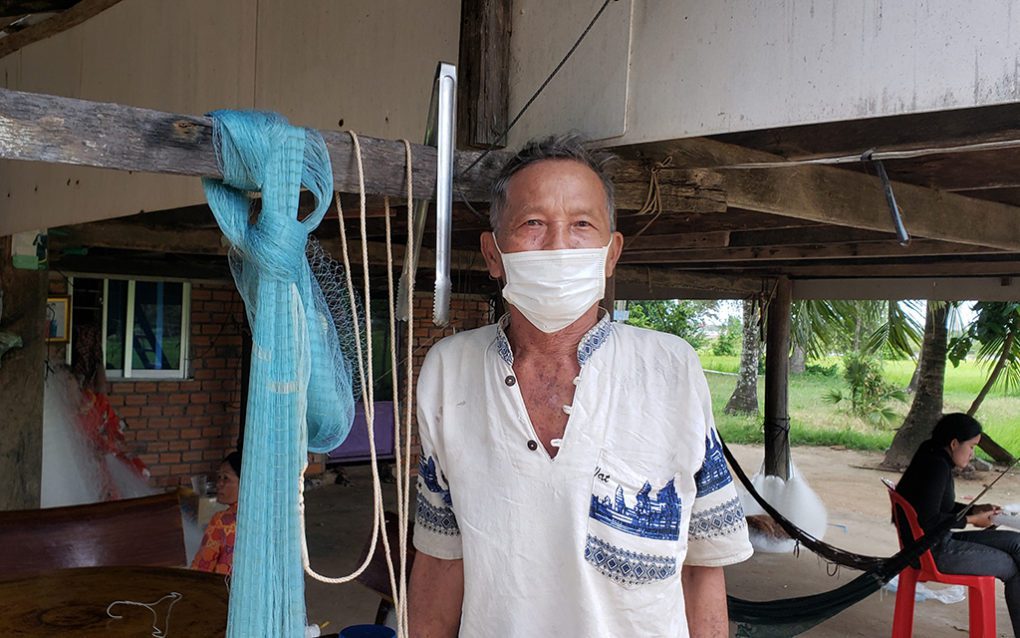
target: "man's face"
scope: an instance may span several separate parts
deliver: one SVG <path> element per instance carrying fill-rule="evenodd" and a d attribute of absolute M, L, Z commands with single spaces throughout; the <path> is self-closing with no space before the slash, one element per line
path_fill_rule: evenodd
<path fill-rule="evenodd" d="M 500 222 L 500 227 L 494 241 L 493 233 L 483 233 L 481 240 L 483 253 L 491 276 L 499 279 L 503 278 L 503 265 L 496 248 L 495 241 L 504 253 L 527 251 L 604 247 L 612 241 L 606 263 L 606 277 L 611 276 L 622 249 L 623 238 L 620 233 L 611 232 L 605 192 L 600 178 L 584 164 L 568 159 L 539 161 L 526 167 L 515 174 L 508 183 L 506 202 Z"/>

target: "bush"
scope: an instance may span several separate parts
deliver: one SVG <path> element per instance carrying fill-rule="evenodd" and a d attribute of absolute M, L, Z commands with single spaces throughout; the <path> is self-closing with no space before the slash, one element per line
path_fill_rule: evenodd
<path fill-rule="evenodd" d="M 825 366 L 820 364 L 808 364 L 806 366 L 804 374 L 815 377 L 830 378 L 836 378 L 839 374 L 839 364 L 833 364 L 829 366 Z"/>
<path fill-rule="evenodd" d="M 849 413 L 878 425 L 890 424 L 897 415 L 886 405 L 891 400 L 906 401 L 906 393 L 883 380 L 881 362 L 874 357 L 860 352 L 852 352 L 844 357 L 844 379 L 849 387 L 847 393 L 838 389 L 833 389 L 823 398 L 827 403 L 838 404 L 845 401 L 849 403 Z"/>
<path fill-rule="evenodd" d="M 738 354 L 740 350 L 742 339 L 742 323 L 741 319 L 735 316 L 730 316 L 722 327 L 720 333 L 713 343 L 711 353 L 717 356 L 730 356 Z"/>

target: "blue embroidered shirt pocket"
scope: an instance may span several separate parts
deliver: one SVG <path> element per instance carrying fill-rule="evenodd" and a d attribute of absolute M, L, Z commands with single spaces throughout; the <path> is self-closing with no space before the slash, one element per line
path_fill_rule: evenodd
<path fill-rule="evenodd" d="M 600 573 L 624 587 L 633 587 L 674 577 L 677 572 L 677 558 L 681 544 L 679 538 L 683 509 L 674 476 L 646 477 L 633 470 L 607 450 L 601 450 L 593 476 L 584 557 Z"/>

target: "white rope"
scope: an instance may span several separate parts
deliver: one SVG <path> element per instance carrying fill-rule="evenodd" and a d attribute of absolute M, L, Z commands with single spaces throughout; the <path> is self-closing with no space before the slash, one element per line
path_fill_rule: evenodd
<path fill-rule="evenodd" d="M 399 542 L 402 559 L 400 573 L 401 578 L 398 611 L 399 615 L 398 628 L 402 627 L 404 633 L 402 638 L 409 637 L 409 608 L 407 596 L 407 545 L 410 513 L 411 428 L 413 408 L 413 336 L 414 312 L 413 308 L 414 278 L 413 273 L 408 278 L 406 289 L 407 298 L 408 318 L 406 322 L 406 338 L 404 422 L 404 451 L 403 458 L 404 466 L 400 467 L 400 457 L 398 452 L 398 473 L 404 479 L 404 491 L 398 504 L 398 521 L 400 529 Z M 406 240 L 405 259 L 409 263 L 417 263 L 414 255 L 415 245 L 413 235 L 413 182 L 412 155 L 410 143 L 406 139 L 402 141 L 405 148 L 405 157 L 407 192 L 406 202 L 408 231 Z M 394 398 L 398 393 L 397 384 L 394 382 Z M 391 316 L 395 315 L 395 308 L 391 308 Z M 390 299 L 394 298 L 391 290 Z"/>
<path fill-rule="evenodd" d="M 392 550 L 385 528 L 381 482 L 379 477 L 374 432 L 374 395 L 373 378 L 369 263 L 366 218 L 366 197 L 363 162 L 359 140 L 355 132 L 349 132 L 354 147 L 359 179 L 360 227 L 364 284 L 364 303 L 367 357 L 362 350 L 360 327 L 356 317 L 353 322 L 359 374 L 362 381 L 362 396 L 367 424 L 373 480 L 373 514 L 372 537 L 367 555 L 362 564 L 352 573 L 342 577 L 327 577 L 316 572 L 310 565 L 305 528 L 304 480 L 299 476 L 299 501 L 303 568 L 310 577 L 328 584 L 343 584 L 356 578 L 366 570 L 377 549 L 377 540 L 381 535 L 396 613 L 398 638 L 408 638 L 407 569 L 407 545 L 410 517 L 410 479 L 413 391 L 413 307 L 414 279 L 410 278 L 407 288 L 408 307 L 412 310 L 406 325 L 405 392 L 403 417 L 401 421 L 396 340 L 396 313 L 394 291 L 392 242 L 389 197 L 384 198 L 387 265 L 387 292 L 393 398 L 395 453 L 397 466 L 396 479 L 400 559 L 399 584 L 394 566 Z M 400 140 L 404 143 L 407 187 L 406 197 L 408 232 L 404 259 L 413 262 L 414 244 L 412 235 L 413 223 L 413 170 L 411 146 L 407 140 Z M 340 195 L 336 193 L 336 204 L 339 218 L 341 249 L 350 307 L 357 310 Z"/>
<path fill-rule="evenodd" d="M 373 481 L 373 517 L 372 536 L 368 552 L 363 562 L 354 572 L 342 577 L 327 577 L 313 570 L 309 562 L 304 516 L 303 477 L 299 477 L 299 499 L 302 552 L 302 559 L 305 572 L 314 579 L 327 584 L 343 584 L 356 578 L 366 570 L 374 555 L 381 529 L 384 549 L 392 590 L 397 591 L 392 555 L 384 528 L 381 524 L 383 504 L 374 433 L 374 387 L 371 381 L 374 377 L 371 357 L 365 357 L 361 345 L 361 331 L 356 315 L 353 322 L 359 375 L 362 380 L 362 396 L 368 433 Z M 372 351 L 370 286 L 366 215 L 366 198 L 363 162 L 359 140 L 355 132 L 349 131 L 354 148 L 359 180 L 360 227 L 364 284 L 364 303 L 366 338 L 366 349 L 368 353 Z M 356 304 L 340 196 L 338 192 L 335 197 L 338 214 L 341 239 L 340 244 L 351 311 L 356 312 Z"/>
<path fill-rule="evenodd" d="M 872 161 L 910 159 L 945 154 L 958 154 L 994 150 L 1010 149 L 1020 147 L 1020 140 L 1004 140 L 947 146 L 897 150 L 874 151 L 867 158 Z M 860 154 L 816 157 L 785 160 L 741 163 L 721 166 L 710 166 L 715 170 L 736 170 L 782 168 L 809 165 L 833 165 L 863 162 L 864 151 Z"/>
<path fill-rule="evenodd" d="M 121 605 L 125 605 L 143 607 L 152 613 L 153 617 L 152 632 L 151 634 L 152 638 L 167 638 L 169 634 L 170 619 L 173 606 L 184 597 L 178 592 L 174 591 L 151 603 L 146 603 L 127 600 L 118 600 L 109 604 L 106 610 L 107 615 L 113 619 L 123 619 L 123 616 L 115 614 L 111 611 L 114 606 Z M 158 614 L 154 608 L 167 599 L 172 599 L 166 611 L 166 616 L 165 625 L 163 629 L 158 628 Z"/>

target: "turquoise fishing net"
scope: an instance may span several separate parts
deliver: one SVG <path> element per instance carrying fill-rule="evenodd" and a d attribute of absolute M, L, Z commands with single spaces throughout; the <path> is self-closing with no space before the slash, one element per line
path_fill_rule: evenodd
<path fill-rule="evenodd" d="M 309 451 L 324 452 L 334 449 L 347 437 L 355 414 L 351 367 L 337 334 L 337 322 L 345 316 L 343 310 L 330 306 L 309 264 L 307 254 L 309 235 L 321 221 L 332 198 L 332 170 L 325 143 L 317 132 L 291 126 L 278 114 L 256 112 L 220 111 L 212 112 L 214 144 L 224 180 L 203 180 L 207 200 L 223 233 L 230 242 L 229 264 L 252 326 L 252 352 L 235 550 L 233 562 L 227 637 L 303 637 L 306 623 L 299 515 L 299 484 Z M 306 218 L 298 220 L 299 195 L 302 186 L 314 196 L 315 208 Z M 261 192 L 261 211 L 253 218 L 253 193 Z M 322 254 L 316 262 L 328 263 Z"/>

